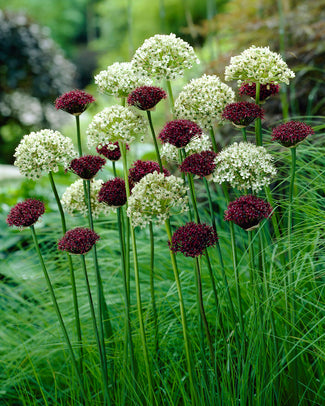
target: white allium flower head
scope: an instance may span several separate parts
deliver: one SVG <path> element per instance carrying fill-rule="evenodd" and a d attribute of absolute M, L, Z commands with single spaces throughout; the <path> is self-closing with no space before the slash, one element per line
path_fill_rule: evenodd
<path fill-rule="evenodd" d="M 14 163 L 19 169 L 20 173 L 31 179 L 37 179 L 50 172 L 58 172 L 59 166 L 68 167 L 72 159 L 76 157 L 77 153 L 74 148 L 73 141 L 69 138 L 64 136 L 59 132 L 48 129 L 44 129 L 37 132 L 32 132 L 24 136 L 16 149 L 14 156 L 16 159 Z"/>
<path fill-rule="evenodd" d="M 294 78 L 295 76 L 294 72 L 288 68 L 287 64 L 282 58 L 280 54 L 270 51 L 269 47 L 261 47 L 251 46 L 239 55 L 231 58 L 230 63 L 225 69 L 225 80 L 238 80 L 239 85 L 243 82 L 248 83 L 259 83 L 265 85 L 270 83 L 277 84 L 282 83 L 289 84 L 289 79 Z"/>
<path fill-rule="evenodd" d="M 144 86 L 152 86 L 153 82 L 150 78 L 144 75 L 140 75 L 136 73 L 132 63 L 130 62 L 121 62 L 123 63 L 116 62 L 108 67 L 95 76 L 95 83 L 98 87 L 100 92 L 106 94 L 114 96 L 118 98 L 124 98 L 128 96 L 132 91 L 139 87 Z"/>
<path fill-rule="evenodd" d="M 136 50 L 132 62 L 134 67 L 138 72 L 149 76 L 158 80 L 164 79 L 171 80 L 184 76 L 184 70 L 192 67 L 194 63 L 200 64 L 200 62 L 195 53 L 193 48 L 186 42 L 172 33 L 168 35 L 162 35 L 158 34 L 150 38 L 145 40 L 143 44 Z"/>
<path fill-rule="evenodd" d="M 221 151 L 215 159 L 216 167 L 212 175 L 213 181 L 219 184 L 225 182 L 229 182 L 231 186 L 240 190 L 246 190 L 250 189 L 257 192 L 267 185 L 271 183 L 271 178 L 275 176 L 277 172 L 273 162 L 273 157 L 268 153 L 264 147 L 258 146 L 251 143 L 243 142 L 238 143 L 236 142 Z"/>
<path fill-rule="evenodd" d="M 229 86 L 225 84 L 215 75 L 204 75 L 201 77 L 196 79 L 192 79 L 181 91 L 175 102 L 175 114 L 178 119 L 187 119 L 196 122 L 202 129 L 210 129 L 213 125 L 222 121 L 222 113 L 226 105 L 235 101 L 235 93 Z"/>
<path fill-rule="evenodd" d="M 203 151 L 212 150 L 212 144 L 209 136 L 203 133 L 201 136 L 197 136 L 193 137 L 190 141 L 185 147 L 186 157 L 195 153 L 199 153 Z M 162 158 L 166 159 L 166 161 L 171 162 L 175 161 L 179 163 L 179 149 L 175 146 L 169 143 L 164 143 L 161 147 L 160 153 Z"/>
<path fill-rule="evenodd" d="M 182 179 L 172 175 L 166 176 L 156 171 L 145 175 L 140 181 L 136 183 L 132 190 L 132 194 L 128 200 L 128 205 L 127 214 L 131 219 L 133 227 L 139 226 L 143 228 L 152 221 L 155 221 L 159 224 L 163 223 L 172 213 L 180 213 L 188 210 L 188 199 L 186 194 L 187 190 Z"/>
<path fill-rule="evenodd" d="M 78 179 L 66 189 L 61 198 L 61 202 L 65 210 L 71 215 L 75 215 L 79 213 L 84 216 L 88 216 L 88 207 L 85 201 L 84 188 L 82 179 Z M 94 179 L 90 181 L 91 189 L 91 201 L 92 213 L 94 217 L 98 217 L 101 213 L 108 214 L 112 209 L 104 203 L 98 202 L 98 194 L 104 182 L 100 179 Z"/>
<path fill-rule="evenodd" d="M 136 139 L 142 139 L 147 130 L 147 121 L 134 109 L 133 109 L 119 105 L 115 105 L 106 108 L 102 111 L 95 115 L 87 130 L 88 142 L 88 146 L 89 148 L 116 142 L 119 141 L 130 144 Z"/>

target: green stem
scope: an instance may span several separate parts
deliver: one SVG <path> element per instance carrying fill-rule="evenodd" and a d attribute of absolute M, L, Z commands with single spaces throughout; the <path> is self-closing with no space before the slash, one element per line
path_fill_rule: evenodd
<path fill-rule="evenodd" d="M 152 222 L 149 223 L 150 239 L 150 286 L 151 298 L 153 317 L 154 326 L 155 346 L 155 350 L 156 354 L 158 354 L 159 348 L 159 342 L 158 338 L 159 334 L 158 323 L 157 314 L 157 310 L 155 298 L 154 276 L 154 239 L 153 226 Z"/>
<path fill-rule="evenodd" d="M 78 114 L 76 117 L 77 139 L 78 147 L 79 158 L 80 157 L 82 156 L 82 146 L 81 139 L 80 122 L 80 117 Z"/>
<path fill-rule="evenodd" d="M 196 197 L 194 188 L 193 175 L 190 173 L 188 173 L 187 176 L 191 196 L 192 204 L 194 212 L 194 218 L 196 223 L 199 224 L 200 222 L 199 212 L 198 211 Z"/>
<path fill-rule="evenodd" d="M 147 115 L 149 123 L 154 144 L 156 155 L 157 159 L 159 164 L 160 172 L 163 173 L 163 167 L 161 159 L 157 141 L 153 125 L 152 121 L 151 112 L 149 111 L 147 111 Z"/>
<path fill-rule="evenodd" d="M 245 142 L 247 142 L 246 127 L 242 128 L 241 129 L 244 141 Z"/>
<path fill-rule="evenodd" d="M 174 104 L 174 100 L 171 84 L 170 80 L 166 80 L 168 96 L 169 96 L 170 105 L 172 112 L 173 116 L 175 115 Z"/>
<path fill-rule="evenodd" d="M 258 146 L 262 146 L 263 144 L 262 137 L 261 118 L 257 118 L 255 121 L 255 131 L 256 145 Z M 260 105 L 260 83 L 256 83 L 256 94 L 255 101 L 257 105 Z"/>
<path fill-rule="evenodd" d="M 274 230 L 275 235 L 278 242 L 280 242 L 281 238 L 279 223 L 278 214 L 275 209 L 271 218 L 272 223 Z M 268 201 L 273 209 L 275 208 L 275 206 L 271 191 L 269 186 L 265 186 L 264 190 Z"/>
<path fill-rule="evenodd" d="M 30 226 L 34 243 L 37 253 L 47 284 L 55 311 L 57 315 L 59 323 L 61 327 L 63 334 L 65 340 L 70 354 L 72 363 L 75 370 L 76 374 L 80 387 L 81 393 L 84 399 L 86 405 L 90 405 L 85 392 L 82 379 L 80 373 L 76 360 L 70 340 L 62 317 L 52 285 L 41 253 L 37 237 L 34 226 Z"/>
<path fill-rule="evenodd" d="M 217 153 L 220 152 L 215 139 L 215 134 L 212 126 L 210 129 L 210 138 L 212 143 L 213 149 L 213 151 Z"/>

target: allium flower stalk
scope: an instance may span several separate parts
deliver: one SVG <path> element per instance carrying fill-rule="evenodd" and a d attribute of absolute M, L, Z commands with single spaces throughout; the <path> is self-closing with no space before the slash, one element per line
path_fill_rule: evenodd
<path fill-rule="evenodd" d="M 180 119 L 178 120 L 174 120 L 167 123 L 164 127 L 160 133 L 158 137 L 162 143 L 168 143 L 173 145 L 178 148 L 182 148 L 186 146 L 194 137 L 200 137 L 202 134 L 202 129 L 195 123 L 189 120 Z"/>
<path fill-rule="evenodd" d="M 163 173 L 154 172 L 146 175 L 140 181 L 136 183 L 132 190 L 132 194 L 129 199 L 127 213 L 131 219 L 133 227 L 139 226 L 143 228 L 151 221 L 155 221 L 161 225 L 173 212 L 180 213 L 188 210 L 188 199 L 186 195 L 187 188 L 184 185 L 184 181 L 172 175 L 166 177 Z"/>
<path fill-rule="evenodd" d="M 222 113 L 226 105 L 235 101 L 235 93 L 229 86 L 221 82 L 221 80 L 216 75 L 204 75 L 200 78 L 191 80 L 189 84 L 186 85 L 180 93 L 175 102 L 175 114 L 176 118 L 190 120 L 195 122 L 203 129 L 208 130 L 216 124 L 222 122 Z"/>
<path fill-rule="evenodd" d="M 83 113 L 91 103 L 93 103 L 95 100 L 93 96 L 81 90 L 73 90 L 66 93 L 57 98 L 55 102 L 55 106 L 57 110 L 62 110 L 70 114 L 77 116 Z"/>
<path fill-rule="evenodd" d="M 260 223 L 263 219 L 268 218 L 272 215 L 272 208 L 270 204 L 262 199 L 257 197 L 253 195 L 246 195 L 238 198 L 234 201 L 230 202 L 225 212 L 224 220 L 231 221 L 245 230 L 249 231 L 259 226 Z"/>
<path fill-rule="evenodd" d="M 58 241 L 58 249 L 64 251 L 74 254 L 83 255 L 89 252 L 95 244 L 100 238 L 99 235 L 90 229 L 86 228 L 78 227 L 77 228 L 70 230 L 66 232 L 63 238 Z"/>
<path fill-rule="evenodd" d="M 28 199 L 24 201 L 16 204 L 10 211 L 7 217 L 6 221 L 9 226 L 13 226 L 17 227 L 22 228 L 28 227 L 34 225 L 45 211 L 44 203 L 38 200 L 34 199 Z"/>
<path fill-rule="evenodd" d="M 280 125 L 273 129 L 272 134 L 272 141 L 277 141 L 282 145 L 289 148 L 294 148 L 299 144 L 304 141 L 307 136 L 314 134 L 314 131 L 312 127 L 302 122 L 296 121 L 290 121 Z"/>
<path fill-rule="evenodd" d="M 188 43 L 177 37 L 172 33 L 169 35 L 162 35 L 158 34 L 150 38 L 145 40 L 143 44 L 137 49 L 132 60 L 132 63 L 137 73 L 146 75 L 157 80 L 165 79 L 167 80 L 171 80 L 184 76 L 184 69 L 190 69 L 194 63 L 200 63 L 192 47 Z"/>
<path fill-rule="evenodd" d="M 142 75 L 138 75 L 135 71 L 133 64 L 129 62 L 116 62 L 108 67 L 95 76 L 95 84 L 97 85 L 100 92 L 105 94 L 114 96 L 117 98 L 125 98 L 135 89 L 142 86 L 151 86 L 153 82 L 151 78 L 143 73 Z"/>
<path fill-rule="evenodd" d="M 92 155 L 88 155 L 77 158 L 72 160 L 68 168 L 81 178 L 87 180 L 94 178 L 101 169 L 105 165 L 106 161 L 105 159 L 98 156 Z"/>
<path fill-rule="evenodd" d="M 253 46 L 244 51 L 239 55 L 231 58 L 230 63 L 225 69 L 225 78 L 227 81 L 232 80 L 238 80 L 239 84 L 244 83 L 259 83 L 262 85 L 266 85 L 271 83 L 276 85 L 283 82 L 288 85 L 289 84 L 289 80 L 295 77 L 294 71 L 290 70 L 280 54 L 270 51 L 269 47 L 259 47 Z"/>
<path fill-rule="evenodd" d="M 96 149 L 97 152 L 102 155 L 106 158 L 113 162 L 118 161 L 121 157 L 121 153 L 118 142 L 114 142 L 114 143 L 107 144 L 102 146 L 102 145 L 97 146 Z M 129 146 L 130 145 L 126 144 L 126 150 L 129 150 Z M 113 148 L 115 149 L 110 149 Z"/>
<path fill-rule="evenodd" d="M 229 182 L 231 186 L 240 190 L 246 190 L 259 191 L 265 186 L 270 184 L 271 178 L 275 176 L 277 171 L 273 163 L 273 157 L 268 153 L 264 147 L 258 147 L 253 144 L 244 142 L 238 143 L 235 142 L 221 151 L 215 159 L 216 167 L 213 173 L 213 181 L 220 184 L 224 182 Z"/>
<path fill-rule="evenodd" d="M 76 157 L 77 155 L 72 142 L 70 138 L 63 136 L 60 132 L 47 129 L 43 129 L 43 130 L 25 135 L 16 149 L 14 156 L 16 159 L 14 163 L 19 169 L 20 173 L 31 179 L 35 180 L 46 174 L 59 171 L 59 166 L 62 166 L 67 169 L 72 159 Z"/>
<path fill-rule="evenodd" d="M 216 166 L 215 159 L 217 155 L 214 151 L 209 150 L 207 151 L 202 151 L 201 153 L 197 153 L 187 156 L 180 166 L 180 171 L 186 173 L 190 173 L 197 176 L 201 178 L 206 177 L 204 178 L 209 178 L 213 172 Z"/>
<path fill-rule="evenodd" d="M 255 103 L 245 102 L 237 102 L 235 103 L 231 103 L 226 106 L 222 114 L 222 118 L 231 121 L 235 126 L 239 128 L 243 128 L 248 126 L 257 118 L 264 118 L 264 110 Z"/>
<path fill-rule="evenodd" d="M 179 228 L 173 233 L 172 240 L 169 244 L 170 249 L 175 253 L 180 252 L 186 256 L 193 257 L 197 257 L 203 255 L 205 250 L 209 247 L 216 245 L 217 241 L 217 235 L 211 226 L 204 224 L 197 224 L 193 222 L 190 222 L 185 225 Z"/>
<path fill-rule="evenodd" d="M 101 188 L 98 194 L 98 201 L 106 204 L 114 208 L 120 207 L 126 204 L 127 199 L 125 185 L 125 181 L 120 178 L 114 178 L 102 184 Z"/>
<path fill-rule="evenodd" d="M 129 175 L 128 177 L 130 190 L 132 190 L 135 184 L 138 182 L 145 176 L 149 173 L 158 172 L 160 172 L 160 168 L 158 163 L 153 161 L 146 161 L 138 160 L 134 162 L 129 170 Z M 163 168 L 163 172 L 165 176 L 169 176 L 171 175 L 169 171 L 165 168 Z"/>
<path fill-rule="evenodd" d="M 85 201 L 84 186 L 82 179 L 78 179 L 66 189 L 62 196 L 61 201 L 64 208 L 70 215 L 74 215 L 78 213 L 84 216 L 88 216 L 88 209 L 87 205 Z M 98 194 L 101 187 L 104 182 L 100 179 L 94 180 L 91 181 L 91 205 L 92 213 L 96 218 L 101 214 L 107 214 L 110 212 L 110 208 L 105 204 L 98 201 Z"/>
<path fill-rule="evenodd" d="M 127 99 L 127 103 L 131 106 L 133 106 L 141 110 L 147 111 L 154 110 L 156 106 L 159 102 L 167 97 L 166 92 L 162 89 L 158 87 L 150 86 L 143 86 L 136 89 L 129 94 Z"/>
<path fill-rule="evenodd" d="M 280 86 L 277 84 L 269 83 L 267 84 L 261 84 L 260 86 L 260 90 L 259 99 L 260 103 L 264 103 L 268 98 L 279 93 Z M 256 83 L 244 83 L 240 86 L 239 91 L 239 95 L 242 96 L 246 96 L 244 95 L 251 97 L 255 102 L 256 98 Z"/>
<path fill-rule="evenodd" d="M 101 112 L 95 115 L 87 130 L 88 142 L 88 148 L 106 145 L 113 150 L 116 148 L 111 144 L 119 141 L 121 142 L 130 144 L 137 139 L 143 140 L 142 139 L 147 130 L 146 120 L 139 114 L 129 108 L 118 105 L 114 105 L 105 109 Z"/>

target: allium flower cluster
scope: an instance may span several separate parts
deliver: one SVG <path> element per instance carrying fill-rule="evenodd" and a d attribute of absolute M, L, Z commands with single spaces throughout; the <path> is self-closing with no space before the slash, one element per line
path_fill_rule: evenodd
<path fill-rule="evenodd" d="M 217 155 L 214 151 L 209 150 L 207 151 L 203 151 L 200 153 L 196 153 L 189 156 L 185 158 L 185 159 L 180 166 L 180 171 L 186 173 L 190 173 L 198 176 L 201 178 L 210 176 L 214 170 L 216 166 L 215 159 Z"/>
<path fill-rule="evenodd" d="M 149 173 L 157 172 L 159 173 L 160 172 L 160 168 L 158 163 L 154 161 L 146 161 L 138 160 L 134 162 L 132 166 L 129 170 L 129 175 L 128 177 L 130 189 L 131 191 L 136 183 L 138 182 L 145 176 Z M 167 169 L 163 168 L 163 172 L 165 176 L 170 176 L 170 172 Z"/>
<path fill-rule="evenodd" d="M 88 155 L 77 158 L 72 160 L 68 168 L 80 177 L 80 178 L 84 179 L 89 180 L 96 176 L 100 169 L 105 165 L 106 161 L 105 159 L 98 156 L 92 155 Z"/>
<path fill-rule="evenodd" d="M 78 179 L 66 189 L 62 196 L 61 201 L 64 208 L 70 215 L 74 215 L 78 213 L 82 214 L 85 217 L 88 213 L 88 207 L 85 200 L 83 181 L 82 179 Z M 101 214 L 108 214 L 110 211 L 109 207 L 105 204 L 98 201 L 98 197 L 99 191 L 103 183 L 99 178 L 98 180 L 91 180 L 91 203 L 92 213 L 94 217 L 98 217 Z"/>
<path fill-rule="evenodd" d="M 171 80 L 184 76 L 184 70 L 192 67 L 194 63 L 200 64 L 200 62 L 193 49 L 188 43 L 177 37 L 172 33 L 169 35 L 160 35 L 158 34 L 144 41 L 143 45 L 138 48 L 135 53 L 132 62 L 135 69 L 141 74 L 145 74 L 158 80 L 164 79 Z"/>
<path fill-rule="evenodd" d="M 256 146 L 253 144 L 244 142 L 238 143 L 235 142 L 231 145 L 220 152 L 215 159 L 216 167 L 213 173 L 213 181 L 220 184 L 224 182 L 229 182 L 231 186 L 240 190 L 250 189 L 253 191 L 258 191 L 271 182 L 271 178 L 276 175 L 276 169 L 273 164 L 273 157 L 268 153 L 264 147 Z"/>
<path fill-rule="evenodd" d="M 279 91 L 280 87 L 278 84 L 269 83 L 267 84 L 261 84 L 260 87 L 260 94 L 259 98 L 260 102 L 263 102 L 271 96 L 275 95 L 280 92 Z M 244 96 L 245 95 L 250 97 L 255 100 L 256 98 L 256 83 L 245 83 L 240 86 L 239 91 L 240 96 Z"/>
<path fill-rule="evenodd" d="M 294 78 L 295 76 L 294 71 L 290 70 L 280 54 L 270 51 L 269 47 L 259 47 L 253 46 L 244 51 L 239 55 L 231 58 L 230 63 L 225 69 L 225 80 L 238 80 L 240 84 L 241 82 L 249 83 L 253 82 L 265 85 L 270 83 L 277 84 L 283 82 L 289 85 L 289 79 Z"/>
<path fill-rule="evenodd" d="M 272 213 L 272 208 L 269 203 L 260 198 L 253 195 L 246 195 L 238 198 L 234 201 L 229 203 L 228 207 L 225 213 L 224 219 L 227 221 L 231 221 L 233 222 L 245 230 L 249 231 L 257 227 L 261 221 L 265 218 L 269 218 Z"/>
<path fill-rule="evenodd" d="M 302 122 L 294 121 L 290 121 L 283 124 L 273 129 L 272 134 L 272 141 L 278 141 L 282 145 L 289 148 L 295 147 L 305 139 L 309 135 L 314 134 L 314 131 L 312 127 Z"/>
<path fill-rule="evenodd" d="M 127 199 L 125 185 L 125 181 L 120 178 L 115 178 L 102 184 L 101 188 L 98 194 L 98 201 L 106 204 L 114 208 L 123 206 L 126 203 Z"/>
<path fill-rule="evenodd" d="M 70 114 L 77 116 L 83 113 L 91 103 L 95 101 L 93 96 L 81 90 L 73 90 L 66 93 L 57 98 L 55 102 L 55 106 L 57 110 L 62 110 Z"/>
<path fill-rule="evenodd" d="M 158 103 L 163 99 L 167 98 L 166 92 L 162 89 L 158 87 L 150 86 L 143 86 L 136 89 L 130 93 L 127 99 L 128 104 L 137 108 L 145 111 L 149 110 L 153 110 Z"/>
<path fill-rule="evenodd" d="M 179 228 L 175 231 L 172 237 L 172 241 L 168 242 L 170 249 L 174 252 L 182 252 L 185 256 L 194 257 L 192 258 L 202 255 L 207 248 L 216 244 L 218 238 L 215 232 L 212 227 L 206 224 L 197 224 L 193 222 L 190 222 L 185 225 Z"/>
<path fill-rule="evenodd" d="M 167 123 L 166 124 L 160 133 L 158 137 L 162 143 L 168 143 L 173 145 L 179 148 L 185 147 L 195 136 L 202 136 L 202 129 L 195 123 L 189 120 L 180 119 L 178 120 L 174 120 Z"/>
<path fill-rule="evenodd" d="M 130 144 L 137 138 L 142 138 L 147 128 L 147 122 L 142 116 L 129 108 L 118 105 L 114 105 L 105 109 L 101 112 L 95 115 L 87 130 L 88 142 L 88 147 L 95 147 L 117 142 L 119 141 Z"/>
<path fill-rule="evenodd" d="M 108 159 L 112 161 L 117 161 L 121 158 L 121 153 L 118 142 L 114 142 L 116 143 L 110 143 L 102 146 L 100 145 L 96 147 L 96 151 Z M 126 150 L 129 150 L 129 146 L 130 145 L 126 144 Z"/>
<path fill-rule="evenodd" d="M 172 211 L 179 213 L 186 211 L 188 208 L 188 199 L 186 195 L 187 190 L 182 179 L 176 177 L 172 175 L 166 177 L 164 174 L 156 172 L 148 174 L 135 184 L 128 202 L 127 214 L 131 219 L 133 227 L 139 226 L 143 228 L 152 221 L 159 223 L 163 223 L 172 213 Z"/>
<path fill-rule="evenodd" d="M 187 156 L 195 153 L 199 153 L 203 151 L 212 150 L 212 145 L 211 140 L 209 136 L 205 134 L 200 135 L 202 136 L 195 136 L 185 147 L 185 151 Z M 179 156 L 179 151 L 177 147 L 173 145 L 168 143 L 163 143 L 160 153 L 162 158 L 166 159 L 169 163 L 174 161 L 178 162 Z"/>
<path fill-rule="evenodd" d="M 100 238 L 99 235 L 90 229 L 86 228 L 78 227 L 77 228 L 70 230 L 66 232 L 63 238 L 58 241 L 58 249 L 64 251 L 74 254 L 83 255 L 90 251 L 91 249 Z"/>
<path fill-rule="evenodd" d="M 175 102 L 175 114 L 177 118 L 190 120 L 195 122 L 204 129 L 210 129 L 214 124 L 222 121 L 222 113 L 227 104 L 234 102 L 235 98 L 235 94 L 229 86 L 221 82 L 221 80 L 216 75 L 204 75 L 200 78 L 191 80 L 183 89 L 180 93 Z"/>
<path fill-rule="evenodd" d="M 25 135 L 16 149 L 14 156 L 16 159 L 14 165 L 18 167 L 20 171 L 20 173 L 31 179 L 36 179 L 50 172 L 58 172 L 60 164 L 67 169 L 72 159 L 77 156 L 77 154 L 70 138 L 63 136 L 60 132 L 47 129 L 45 129 L 38 132 L 33 132 L 27 135 Z"/>
<path fill-rule="evenodd" d="M 145 75 L 141 75 L 141 76 L 136 73 L 132 63 L 128 62 L 121 63 L 117 62 L 108 67 L 95 76 L 95 83 L 98 87 L 100 92 L 106 94 L 114 96 L 118 98 L 125 98 L 135 89 L 141 86 L 151 86 L 153 82 L 149 77 Z"/>
<path fill-rule="evenodd" d="M 264 110 L 256 104 L 243 101 L 245 102 L 239 102 L 228 104 L 224 110 L 222 114 L 222 118 L 231 121 L 236 127 L 241 128 L 247 127 L 251 123 L 257 118 L 264 118 Z"/>
<path fill-rule="evenodd" d="M 31 226 L 36 223 L 41 215 L 45 213 L 45 208 L 44 203 L 38 200 L 34 199 L 28 199 L 23 202 L 18 203 L 11 209 L 7 217 L 6 221 L 9 226 L 14 226 L 22 228 Z"/>

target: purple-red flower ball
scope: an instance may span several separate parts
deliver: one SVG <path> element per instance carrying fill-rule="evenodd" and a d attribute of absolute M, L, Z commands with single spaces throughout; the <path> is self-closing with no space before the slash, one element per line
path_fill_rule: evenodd
<path fill-rule="evenodd" d="M 111 150 L 108 146 L 109 144 L 101 146 L 96 147 L 97 152 L 105 157 L 111 161 L 117 161 L 119 160 L 121 156 L 121 152 L 119 147 L 119 143 L 117 142 L 113 142 L 115 143 L 110 143 L 110 144 L 115 146 L 115 149 Z M 130 145 L 126 144 L 126 150 L 129 150 L 129 146 Z"/>
<path fill-rule="evenodd" d="M 203 152 L 193 154 L 185 158 L 185 159 L 180 166 L 180 171 L 186 173 L 190 173 L 198 176 L 202 178 L 211 175 L 214 170 L 216 166 L 215 162 L 215 158 L 218 154 L 213 151 L 201 151 Z"/>
<path fill-rule="evenodd" d="M 77 158 L 72 160 L 68 168 L 80 177 L 80 178 L 88 180 L 92 179 L 105 164 L 106 162 L 104 158 L 98 156 L 92 155 L 88 155 Z"/>
<path fill-rule="evenodd" d="M 273 129 L 272 134 L 272 141 L 277 141 L 282 145 L 286 147 L 294 147 L 298 144 L 302 142 L 308 135 L 314 134 L 314 131 L 312 127 L 302 122 L 294 121 L 290 121 L 283 124 Z"/>
<path fill-rule="evenodd" d="M 66 251 L 72 254 L 85 254 L 90 251 L 93 246 L 99 239 L 99 235 L 90 229 L 86 228 L 78 227 L 77 228 L 70 230 L 66 232 L 63 238 L 58 241 L 58 250 Z"/>
<path fill-rule="evenodd" d="M 173 145 L 179 148 L 185 147 L 189 143 L 193 137 L 202 135 L 202 129 L 195 123 L 189 120 L 180 119 L 178 120 L 174 120 L 167 123 L 162 130 L 159 135 L 159 137 L 162 143 L 168 143 Z"/>
<path fill-rule="evenodd" d="M 246 195 L 238 198 L 234 201 L 230 202 L 227 209 L 226 208 L 224 219 L 227 221 L 231 221 L 247 231 L 257 227 L 261 221 L 265 218 L 269 218 L 272 212 L 272 208 L 269 203 L 260 198 L 253 195 Z"/>
<path fill-rule="evenodd" d="M 179 228 L 175 231 L 172 237 L 172 241 L 168 243 L 170 249 L 174 252 L 181 252 L 186 256 L 193 257 L 197 257 L 204 254 L 205 249 L 216 244 L 218 238 L 216 233 L 212 227 L 206 224 L 197 224 L 193 222 L 190 222 L 185 225 Z"/>
<path fill-rule="evenodd" d="M 72 90 L 72 91 L 65 93 L 55 100 L 55 106 L 58 111 L 59 109 L 73 115 L 79 115 L 84 112 L 91 103 L 95 101 L 92 95 L 89 94 L 84 91 L 80 90 Z"/>
<path fill-rule="evenodd" d="M 261 84 L 260 87 L 260 102 L 262 102 L 269 98 L 271 96 L 275 95 L 279 92 L 280 86 L 277 84 L 268 83 L 270 84 Z M 240 96 L 246 95 L 254 99 L 255 101 L 256 97 L 256 84 L 254 83 L 248 84 L 250 83 L 243 83 L 239 89 L 239 92 Z"/>
<path fill-rule="evenodd" d="M 146 111 L 154 109 L 155 107 L 161 100 L 166 98 L 167 96 L 166 92 L 162 89 L 158 87 L 150 86 L 143 86 L 136 89 L 130 93 L 127 99 L 127 103 L 141 110 L 146 110 Z"/>
<path fill-rule="evenodd" d="M 121 207 L 126 203 L 127 199 L 125 184 L 124 180 L 120 178 L 115 178 L 104 183 L 99 191 L 98 196 L 98 201 L 106 204 L 113 207 Z"/>
<path fill-rule="evenodd" d="M 138 160 L 134 162 L 132 166 L 129 170 L 129 177 L 128 175 L 130 190 L 134 187 L 135 183 L 139 182 L 143 177 L 150 173 L 156 172 L 160 173 L 160 168 L 158 163 L 154 161 L 146 161 Z M 167 169 L 163 168 L 163 172 L 165 176 L 170 176 L 170 172 Z"/>
<path fill-rule="evenodd" d="M 38 200 L 34 199 L 28 199 L 23 202 L 17 203 L 10 211 L 7 217 L 6 221 L 9 226 L 23 227 L 27 227 L 31 226 L 37 222 L 40 216 L 44 214 L 45 210 L 44 203 Z"/>
<path fill-rule="evenodd" d="M 247 127 L 251 123 L 257 118 L 264 118 L 264 113 L 263 109 L 254 103 L 246 102 L 238 102 L 236 103 L 231 103 L 227 105 L 223 111 L 222 118 L 226 119 L 232 122 L 235 126 L 240 127 Z"/>

